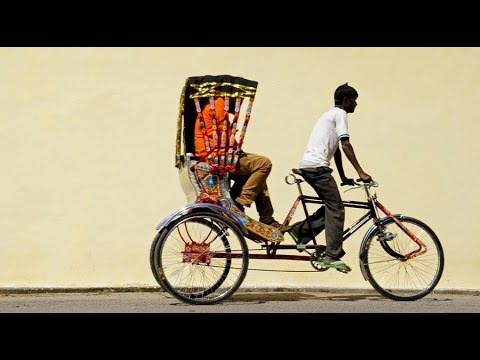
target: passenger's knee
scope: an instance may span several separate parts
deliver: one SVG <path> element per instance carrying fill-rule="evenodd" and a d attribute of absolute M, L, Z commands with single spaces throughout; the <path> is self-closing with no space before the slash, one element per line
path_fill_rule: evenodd
<path fill-rule="evenodd" d="M 269 172 L 271 171 L 272 167 L 272 163 L 270 159 L 266 157 L 264 157 L 262 164 L 262 168 L 268 171 Z"/>

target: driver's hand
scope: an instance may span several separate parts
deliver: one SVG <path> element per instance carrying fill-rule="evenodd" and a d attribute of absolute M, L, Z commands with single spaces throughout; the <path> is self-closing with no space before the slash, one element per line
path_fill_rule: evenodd
<path fill-rule="evenodd" d="M 341 184 L 341 186 L 349 185 L 354 187 L 355 183 L 354 179 L 348 178 L 343 178 Z"/>
<path fill-rule="evenodd" d="M 359 181 L 361 181 L 365 183 L 370 183 L 372 180 L 371 176 L 366 173 L 363 173 L 358 175 L 360 176 Z"/>

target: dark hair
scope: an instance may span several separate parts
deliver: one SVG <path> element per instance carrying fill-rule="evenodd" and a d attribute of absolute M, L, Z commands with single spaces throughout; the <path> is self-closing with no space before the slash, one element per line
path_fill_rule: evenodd
<path fill-rule="evenodd" d="M 340 105 L 342 102 L 344 98 L 357 98 L 358 94 L 356 90 L 352 87 L 348 85 L 348 82 L 344 84 L 339 86 L 335 91 L 334 95 L 334 99 L 335 105 Z"/>

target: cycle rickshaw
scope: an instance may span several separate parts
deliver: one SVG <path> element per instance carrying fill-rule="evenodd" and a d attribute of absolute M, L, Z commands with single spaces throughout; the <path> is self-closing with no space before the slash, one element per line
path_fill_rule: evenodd
<path fill-rule="evenodd" d="M 318 258 L 325 249 L 325 245 L 317 243 L 310 219 L 308 224 L 314 239 L 308 244 L 287 243 L 279 229 L 256 221 L 238 208 L 231 197 L 229 175 L 234 173 L 249 122 L 258 82 L 229 75 L 207 75 L 187 78 L 181 93 L 179 114 L 177 122 L 177 137 L 175 155 L 175 166 L 179 171 L 180 182 L 187 198 L 188 205 L 167 216 L 156 227 L 157 233 L 150 248 L 150 266 L 155 279 L 162 288 L 176 298 L 189 304 L 211 304 L 227 299 L 240 287 L 248 271 L 249 259 L 259 259 L 309 261 L 315 270 L 322 272 L 329 269 L 318 265 Z M 415 218 L 391 213 L 378 199 L 376 193 L 371 190 L 379 184 L 373 181 L 367 184 L 355 183 L 355 187 L 365 189 L 366 201 L 343 200 L 345 207 L 365 209 L 365 213 L 344 231 L 344 241 L 372 219 L 372 224 L 367 230 L 360 244 L 359 263 L 363 277 L 383 296 L 398 301 L 411 301 L 419 299 L 432 292 L 440 280 L 444 265 L 444 255 L 441 243 L 433 230 L 425 223 Z M 227 105 L 234 101 L 235 105 L 231 121 L 227 112 L 226 119 L 216 119 L 216 133 L 214 147 L 210 149 L 207 161 L 200 161 L 193 156 L 195 152 L 193 131 L 198 116 L 201 122 L 200 98 L 212 100 L 217 96 L 223 96 Z M 285 179 L 287 184 L 296 185 L 299 193 L 285 219 L 283 225 L 289 224 L 297 208 L 301 204 L 307 219 L 311 218 L 306 204 L 324 205 L 319 197 L 303 195 L 301 184 L 304 180 L 300 170 L 293 169 Z M 247 239 L 261 245 L 264 253 L 250 253 Z M 241 105 L 247 103 L 244 118 L 240 123 Z M 281 254 L 282 250 L 297 250 L 298 254 Z M 233 134 L 227 139 L 227 133 Z"/>

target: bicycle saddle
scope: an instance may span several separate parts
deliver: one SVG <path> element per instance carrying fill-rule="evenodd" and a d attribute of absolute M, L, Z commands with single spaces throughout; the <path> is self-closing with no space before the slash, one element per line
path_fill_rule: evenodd
<path fill-rule="evenodd" d="M 293 173 L 298 175 L 303 176 L 303 173 L 301 169 L 299 169 L 293 168 L 292 171 Z"/>

